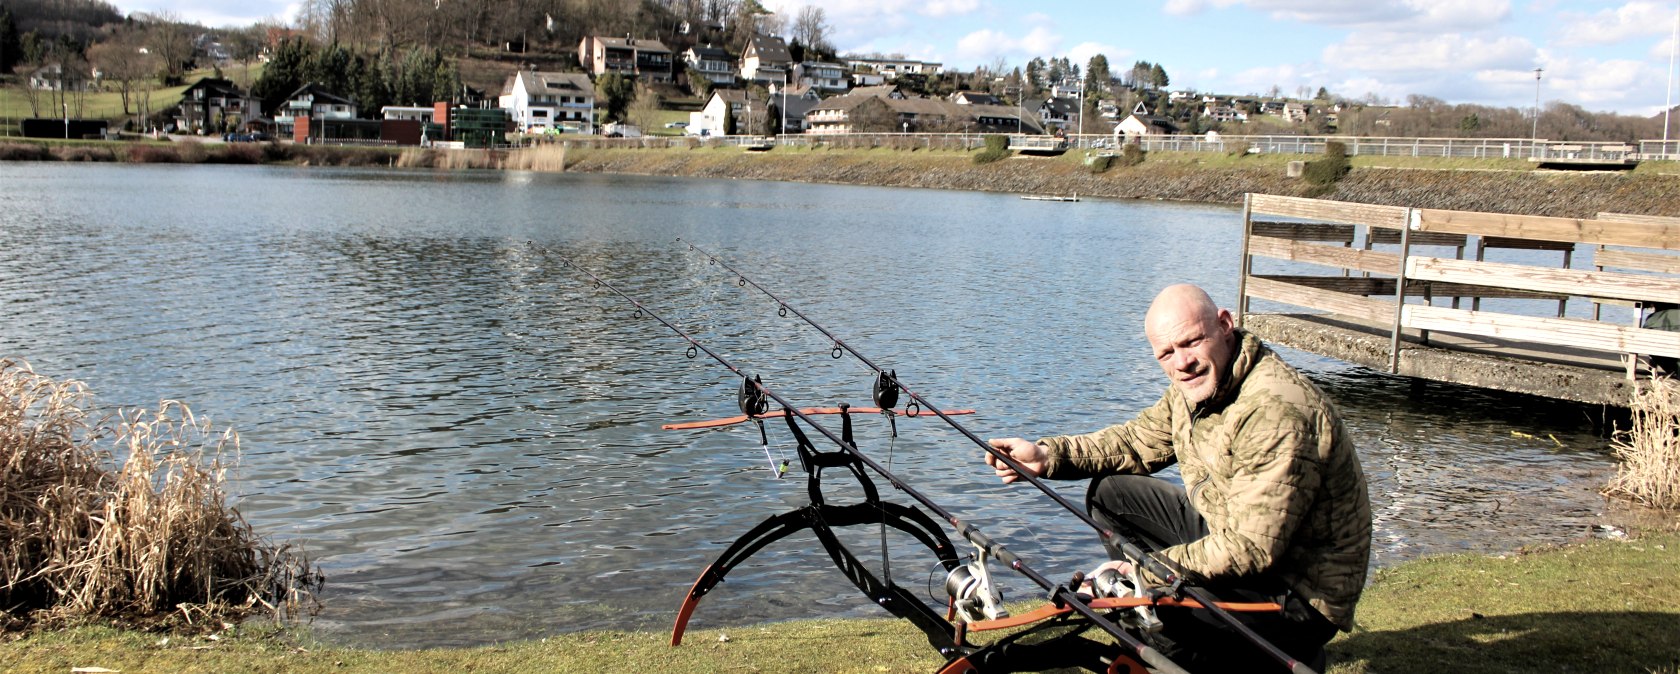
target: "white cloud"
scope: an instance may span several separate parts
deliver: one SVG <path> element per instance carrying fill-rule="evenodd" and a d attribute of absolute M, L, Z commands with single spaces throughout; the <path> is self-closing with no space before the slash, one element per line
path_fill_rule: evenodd
<path fill-rule="evenodd" d="M 1486 38 L 1456 34 L 1425 36 L 1395 33 L 1365 32 L 1355 31 L 1343 42 L 1326 46 L 1322 58 L 1323 62 L 1339 69 L 1382 72 L 1459 71 L 1482 69 L 1519 69 L 1530 66 L 1536 58 L 1536 49 L 1528 40 L 1516 37 L 1500 37 Z"/>
<path fill-rule="evenodd" d="M 1167 0 L 1162 9 L 1164 13 L 1171 15 L 1187 15 L 1201 12 L 1211 8 L 1222 9 L 1241 4 L 1255 11 L 1269 14 L 1272 18 L 1339 27 L 1383 27 L 1389 30 L 1421 32 L 1483 29 L 1508 17 L 1510 12 L 1510 0 L 1497 0 L 1466 2 L 1462 0 L 1386 0 L 1374 2 L 1370 0 Z"/>
<path fill-rule="evenodd" d="M 1566 45 L 1609 45 L 1640 37 L 1671 33 L 1675 15 L 1668 5 L 1647 1 L 1633 1 L 1613 9 L 1605 9 L 1591 15 L 1568 12 L 1560 14 L 1559 43 Z"/>
<path fill-rule="evenodd" d="M 942 17 L 968 14 L 977 10 L 980 4 L 978 0 L 931 0 L 922 5 L 918 13 L 930 17 Z"/>
<path fill-rule="evenodd" d="M 970 33 L 958 41 L 956 49 L 959 60 L 974 63 L 984 63 L 1000 58 L 1028 58 L 1035 56 L 1060 53 L 1061 36 L 1054 33 L 1048 26 L 1037 26 L 1021 37 L 1012 37 L 1000 31 L 985 29 Z"/>
<path fill-rule="evenodd" d="M 1084 42 L 1070 48 L 1067 53 L 1071 63 L 1078 64 L 1082 70 L 1086 67 L 1092 57 L 1098 54 L 1103 54 L 1109 63 L 1111 72 L 1117 74 L 1122 67 L 1122 63 L 1131 59 L 1132 51 L 1116 47 L 1112 45 L 1093 42 Z"/>

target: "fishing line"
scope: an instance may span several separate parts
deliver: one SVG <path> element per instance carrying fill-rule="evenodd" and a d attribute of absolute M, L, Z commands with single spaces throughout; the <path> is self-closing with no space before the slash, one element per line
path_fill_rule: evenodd
<path fill-rule="evenodd" d="M 659 322 L 691 345 L 689 353 L 702 352 L 727 370 L 742 378 L 744 390 L 749 388 L 785 408 L 790 429 L 797 431 L 795 418 L 833 442 L 849 460 L 888 480 L 894 487 L 952 526 L 961 536 L 975 546 L 982 560 L 988 557 L 1005 564 L 1049 592 L 1051 600 L 1076 612 L 1117 639 L 1145 663 L 1170 673 L 1184 673 L 1183 669 L 1152 647 L 1144 643 L 1100 613 L 1066 584 L 1057 584 L 1035 571 L 1021 558 L 971 524 L 957 517 L 924 494 L 910 486 L 860 450 L 851 442 L 822 425 L 763 383 L 760 377 L 750 377 L 732 363 L 635 299 L 564 256 L 554 254 L 566 265 L 591 278 L 597 288 L 605 288 L 635 306 L 637 316 L 645 315 Z M 929 406 L 930 411 L 945 417 L 938 409 Z"/>
<path fill-rule="evenodd" d="M 1099 534 L 1103 540 L 1116 544 L 1123 556 L 1165 581 L 1174 594 L 1183 593 L 1198 601 L 1218 620 L 1266 653 L 1269 657 L 1295 672 L 1311 671 L 1218 605 L 1214 598 L 1202 588 L 1188 584 L 1185 572 L 1172 560 L 1146 552 L 1123 536 L 1097 522 L 1085 509 L 1073 503 L 1007 453 L 997 449 L 916 393 L 897 378 L 896 373 L 882 368 L 821 325 L 746 275 L 695 244 L 678 238 L 676 242 L 686 244 L 690 250 L 703 255 L 738 278 L 738 287 L 750 285 L 778 304 L 778 315 L 793 314 L 831 340 L 834 345 L 831 355 L 837 359 L 847 352 L 908 395 L 911 401 L 919 404 L 980 447 L 989 455 L 1013 470 L 1019 479 L 1032 485 Z"/>

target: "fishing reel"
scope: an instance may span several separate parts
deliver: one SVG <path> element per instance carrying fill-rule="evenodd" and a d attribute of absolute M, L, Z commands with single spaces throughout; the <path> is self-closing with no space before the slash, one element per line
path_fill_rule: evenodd
<path fill-rule="evenodd" d="M 1010 613 L 1004 608 L 1000 591 L 993 585 L 986 563 L 988 554 L 981 548 L 973 561 L 959 566 L 949 572 L 945 581 L 945 587 L 953 609 L 962 622 L 977 622 L 1008 617 Z"/>
<path fill-rule="evenodd" d="M 1129 574 L 1124 574 L 1113 568 L 1103 570 L 1090 580 L 1090 591 L 1093 598 L 1111 598 L 1144 597 L 1146 587 L 1139 572 L 1135 569 Z M 1142 632 L 1152 633 L 1161 631 L 1162 625 L 1151 606 L 1137 606 L 1123 612 L 1118 619 L 1127 626 Z"/>

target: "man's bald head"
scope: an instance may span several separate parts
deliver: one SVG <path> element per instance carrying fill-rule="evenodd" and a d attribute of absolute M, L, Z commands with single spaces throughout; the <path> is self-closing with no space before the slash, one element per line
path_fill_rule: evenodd
<path fill-rule="evenodd" d="M 1145 334 L 1151 345 L 1153 354 L 1175 387 L 1179 389 L 1192 404 L 1201 403 L 1215 394 L 1235 355 L 1236 343 L 1233 320 L 1228 312 L 1219 308 L 1202 288 L 1188 284 L 1176 284 L 1163 289 L 1152 302 L 1145 319 Z"/>

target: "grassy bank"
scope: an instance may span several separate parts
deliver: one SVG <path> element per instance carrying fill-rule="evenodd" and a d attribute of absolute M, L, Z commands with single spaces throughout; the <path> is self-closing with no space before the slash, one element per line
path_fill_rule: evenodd
<path fill-rule="evenodd" d="M 1680 535 L 1660 532 L 1637 540 L 1601 540 L 1504 556 L 1445 556 L 1407 563 L 1378 573 L 1358 611 L 1361 629 L 1332 643 L 1332 672 L 1342 674 L 1439 671 L 1504 673 L 1577 671 L 1673 674 L 1680 668 L 1680 583 L 1675 582 Z M 731 629 L 691 631 L 681 649 L 668 648 L 665 634 L 608 632 L 561 635 L 543 640 L 469 649 L 374 651 L 323 646 L 297 634 L 232 630 L 216 637 L 176 637 L 94 628 L 38 634 L 0 645 L 0 670 L 63 673 L 74 667 L 100 667 L 127 672 L 455 672 L 608 671 L 713 672 L 724 671 L 931 672 L 940 664 L 918 633 L 901 620 L 867 619 L 802 621 Z"/>

